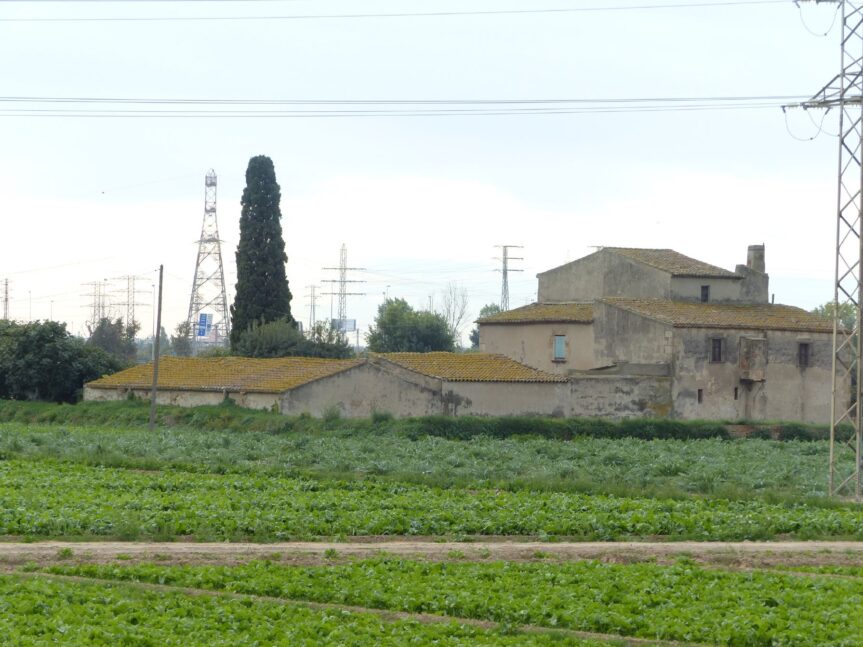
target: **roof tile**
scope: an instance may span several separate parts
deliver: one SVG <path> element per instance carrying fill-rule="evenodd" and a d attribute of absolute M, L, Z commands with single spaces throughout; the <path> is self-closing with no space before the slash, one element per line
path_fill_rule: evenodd
<path fill-rule="evenodd" d="M 566 382 L 566 378 L 537 370 L 500 355 L 481 353 L 455 353 L 434 352 L 430 353 L 389 353 L 376 356 L 412 371 L 431 377 L 456 382 L 532 382 L 543 383 Z"/>
<path fill-rule="evenodd" d="M 479 319 L 478 324 L 506 324 L 556 322 L 579 323 L 591 323 L 593 319 L 593 303 L 572 303 L 550 304 L 533 303 L 532 304 Z"/>
<path fill-rule="evenodd" d="M 187 390 L 276 393 L 289 390 L 315 380 L 341 372 L 361 364 L 363 360 L 339 360 L 299 357 L 264 359 L 234 357 L 212 358 L 191 358 L 165 357 L 160 360 L 159 373 L 159 387 L 163 389 Z M 86 386 L 95 388 L 149 388 L 152 383 L 152 363 L 136 366 L 92 382 Z"/>
<path fill-rule="evenodd" d="M 674 276 L 689 277 L 720 278 L 742 278 L 740 275 L 725 269 L 691 258 L 671 249 L 652 249 L 605 247 L 604 249 L 626 257 L 630 259 L 669 273 Z"/>
<path fill-rule="evenodd" d="M 650 318 L 679 327 L 714 328 L 727 328 L 832 333 L 833 329 L 832 320 L 826 318 L 793 306 L 766 304 L 716 303 L 683 302 L 659 299 L 604 298 L 601 302 Z"/>

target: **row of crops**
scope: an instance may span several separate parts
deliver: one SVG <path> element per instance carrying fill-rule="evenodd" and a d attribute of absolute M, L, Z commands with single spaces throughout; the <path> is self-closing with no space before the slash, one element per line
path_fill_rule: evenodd
<path fill-rule="evenodd" d="M 371 479 L 353 481 L 297 478 L 252 473 L 216 474 L 175 471 L 150 472 L 47 461 L 0 460 L 0 535 L 43 537 L 113 536 L 127 539 L 193 537 L 197 539 L 262 541 L 341 536 L 389 535 L 515 535 L 610 540 L 650 536 L 702 540 L 738 540 L 780 537 L 863 537 L 863 508 L 857 506 L 818 507 L 802 504 L 772 503 L 761 500 L 639 498 L 559 492 L 436 487 Z"/>
<path fill-rule="evenodd" d="M 619 565 L 590 562 L 563 563 L 439 562 L 414 561 L 384 557 L 344 564 L 317 566 L 295 566 L 257 561 L 243 566 L 73 565 L 52 567 L 50 573 L 121 582 L 138 582 L 267 597 L 273 599 L 326 603 L 490 621 L 509 627 L 528 625 L 641 638 L 728 645 L 829 645 L 840 646 L 863 645 L 863 614 L 858 613 L 863 599 L 863 579 L 850 577 L 804 576 L 772 571 L 739 572 L 704 569 L 684 560 L 668 567 L 650 563 Z M 130 600 L 127 611 L 134 613 L 137 605 Z"/>
<path fill-rule="evenodd" d="M 594 647 L 607 643 L 571 638 L 564 640 L 552 635 L 505 634 L 499 631 L 456 624 L 425 624 L 410 620 L 382 621 L 377 615 L 337 610 L 316 610 L 297 605 L 269 601 L 207 596 L 190 596 L 182 592 L 147 591 L 121 586 L 0 576 L 0 633 L 4 644 L 25 647 L 47 645 L 128 645 L 138 647 L 234 647 L 238 645 L 260 645 L 294 647 L 315 647 L 323 645 L 400 647 L 406 645 L 439 645 L 443 647 L 506 647 L 511 645 Z"/>

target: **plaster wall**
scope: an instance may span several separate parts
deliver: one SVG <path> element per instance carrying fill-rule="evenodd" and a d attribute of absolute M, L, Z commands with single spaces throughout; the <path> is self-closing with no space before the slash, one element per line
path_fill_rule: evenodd
<path fill-rule="evenodd" d="M 387 412 L 397 417 L 434 415 L 444 413 L 439 380 L 422 384 L 404 379 L 390 371 L 373 364 L 363 364 L 349 370 L 299 387 L 283 394 L 281 398 L 281 412 L 287 415 L 306 413 L 319 417 L 333 407 L 337 407 L 343 417 L 350 418 L 369 417 L 374 411 Z"/>
<path fill-rule="evenodd" d="M 671 362 L 673 335 L 671 326 L 602 302 L 597 302 L 594 307 L 595 362 L 597 367 L 609 366 L 622 363 L 652 365 L 666 365 Z"/>
<path fill-rule="evenodd" d="M 223 402 L 224 396 L 223 392 L 201 391 L 159 390 L 155 401 L 160 405 L 169 405 L 185 407 L 191 407 L 209 405 L 218 405 Z M 114 401 L 125 400 L 128 396 L 129 390 L 124 388 L 112 389 L 105 389 L 91 388 L 84 386 L 84 401 Z M 133 389 L 132 392 L 136 398 L 149 400 L 151 391 L 144 389 Z M 273 399 L 277 399 L 277 396 L 273 395 Z"/>
<path fill-rule="evenodd" d="M 591 301 L 604 297 L 632 297 L 669 298 L 671 291 L 671 275 L 665 272 L 636 262 L 607 250 L 600 250 L 595 253 L 554 269 L 538 274 L 538 302 L 545 303 L 584 301 Z"/>
<path fill-rule="evenodd" d="M 504 355 L 529 366 L 554 374 L 566 374 L 572 370 L 587 370 L 594 367 L 594 342 L 593 325 L 586 323 L 530 323 L 528 324 L 479 324 L 480 351 Z M 558 335 L 566 336 L 566 360 L 556 362 L 553 357 L 553 338 Z"/>
<path fill-rule="evenodd" d="M 739 302 L 741 298 L 741 288 L 742 280 L 735 278 L 678 277 L 671 277 L 671 299 L 676 300 L 701 302 L 701 286 L 710 286 L 709 302 Z"/>
<path fill-rule="evenodd" d="M 445 412 L 450 415 L 507 416 L 530 415 L 561 416 L 568 415 L 570 392 L 570 383 L 518 383 L 496 382 L 444 382 L 442 396 Z"/>

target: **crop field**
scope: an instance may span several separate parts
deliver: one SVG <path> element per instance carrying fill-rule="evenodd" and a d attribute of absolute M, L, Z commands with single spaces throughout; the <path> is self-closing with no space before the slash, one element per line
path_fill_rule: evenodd
<path fill-rule="evenodd" d="M 591 435 L 563 439 L 528 433 L 458 438 L 404 431 L 396 423 L 302 427 L 264 431 L 164 426 L 152 433 L 136 424 L 120 425 L 60 422 L 0 422 L 0 633 L 13 644 L 272 645 L 863 645 L 863 544 L 834 542 L 863 540 L 863 506 L 824 497 L 827 445 L 823 440 L 733 439 L 696 432 L 693 439 Z M 727 553 L 708 542 L 785 542 L 834 541 L 815 552 L 801 544 L 786 556 L 784 544 L 742 544 Z M 190 558 L 199 542 L 228 542 L 238 551 Z M 311 542 L 302 554 L 280 547 L 299 540 Z M 571 542 L 599 542 L 591 555 Z M 271 554 L 242 549 L 253 544 L 273 546 Z M 356 552 L 358 544 L 380 548 Z"/>

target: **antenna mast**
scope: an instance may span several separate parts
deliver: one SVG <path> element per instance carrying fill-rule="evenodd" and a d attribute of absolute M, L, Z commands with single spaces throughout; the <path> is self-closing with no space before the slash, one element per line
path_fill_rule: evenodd
<path fill-rule="evenodd" d="M 217 219 L 217 177 L 215 171 L 211 169 L 205 176 L 205 206 L 201 233 L 187 321 L 189 333 L 193 349 L 200 344 L 225 345 L 230 336 L 230 319 L 228 310 L 221 250 L 221 241 L 219 237 Z"/>

